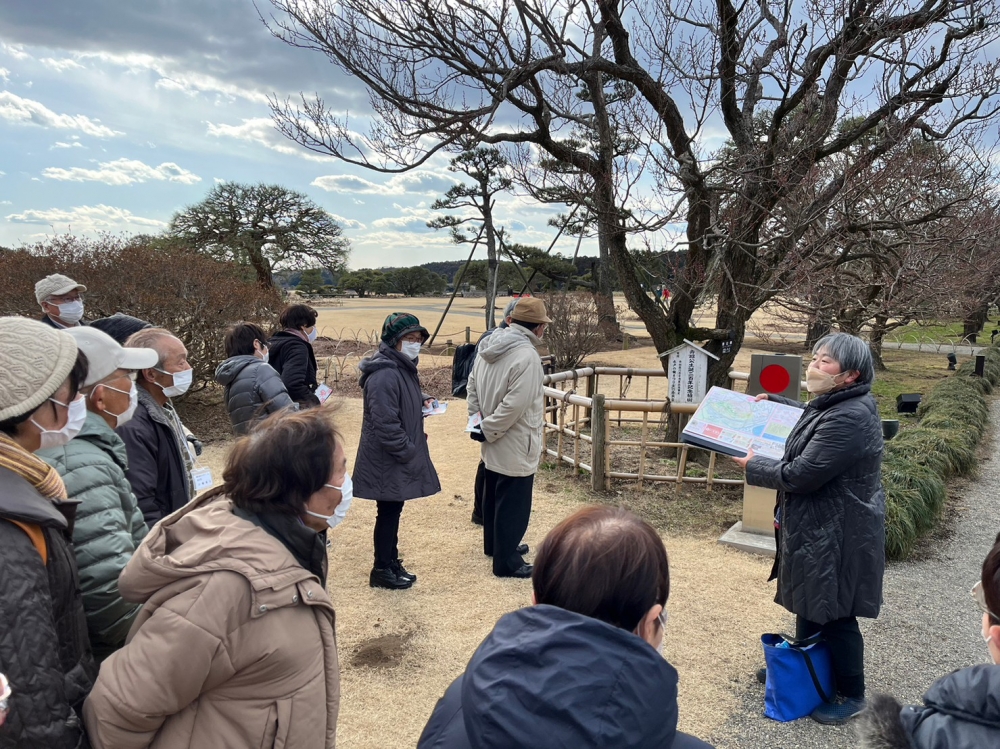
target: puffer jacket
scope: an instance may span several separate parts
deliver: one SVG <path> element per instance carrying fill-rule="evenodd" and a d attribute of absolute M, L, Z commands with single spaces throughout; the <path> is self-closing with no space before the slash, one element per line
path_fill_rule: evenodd
<path fill-rule="evenodd" d="M 132 419 L 115 430 L 126 446 L 128 463 L 126 476 L 149 528 L 163 517 L 185 505 L 195 493 L 188 466 L 190 456 L 186 445 L 180 441 L 177 429 L 170 424 L 176 412 L 161 408 L 143 388 L 138 387 L 139 402 Z"/>
<path fill-rule="evenodd" d="M 482 412 L 482 430 L 486 440 L 481 447 L 482 458 L 488 470 L 507 476 L 520 477 L 532 475 L 536 472 L 542 450 L 544 409 L 542 384 L 543 372 L 541 361 L 535 347 L 542 344 L 533 333 L 518 325 L 497 330 L 479 343 L 476 360 L 468 381 L 467 407 L 470 416 Z"/>
<path fill-rule="evenodd" d="M 12 689 L 7 720 L 0 729 L 0 749 L 74 749 L 87 746 L 81 718 L 84 701 L 98 672 L 91 654 L 75 559 L 69 542 L 67 517 L 54 503 L 40 495 L 30 483 L 6 468 L 0 468 L 0 673 L 6 674 Z M 28 534 L 12 520 L 41 529 L 48 560 L 44 562 Z M 71 514 L 72 503 L 67 503 L 66 512 Z"/>
<path fill-rule="evenodd" d="M 353 473 L 354 493 L 359 498 L 389 501 L 401 501 L 433 495 L 441 491 L 440 481 L 431 460 L 423 423 L 422 404 L 425 397 L 421 390 L 416 362 L 382 342 L 377 353 L 370 358 L 362 361 L 360 382 L 364 395 L 363 424 Z"/>
<path fill-rule="evenodd" d="M 974 666 L 956 671 L 936 681 L 925 694 L 923 706 L 902 707 L 895 699 L 887 695 L 878 695 L 871 699 L 867 708 L 858 721 L 859 749 L 984 749 L 988 747 L 1000 747 L 1000 666 L 990 664 Z"/>
<path fill-rule="evenodd" d="M 289 749 L 327 749 L 334 746 L 339 703 L 339 670 L 332 605 L 319 578 L 301 566 L 286 546 L 263 528 L 235 514 L 230 499 L 210 492 L 156 525 L 122 573 L 118 586 L 126 600 L 144 604 L 125 647 L 108 657 L 85 705 L 86 726 L 96 749 L 162 749 L 274 747 Z"/>
<path fill-rule="evenodd" d="M 536 605 L 503 616 L 477 650 L 465 670 L 439 700 L 419 740 L 418 749 L 506 749 L 514 747 L 613 747 L 617 749 L 693 749 L 709 745 L 677 732 L 677 671 L 640 637 L 593 618 L 548 605 Z"/>
<path fill-rule="evenodd" d="M 274 368 L 252 355 L 242 355 L 229 358 L 219 365 L 215 374 L 215 380 L 225 388 L 224 397 L 234 433 L 238 435 L 246 434 L 255 420 L 264 418 L 269 414 L 287 407 L 298 408 L 289 395 L 284 383 Z"/>
<path fill-rule="evenodd" d="M 127 455 L 124 443 L 99 415 L 88 412 L 84 425 L 77 437 L 63 447 L 39 451 L 37 455 L 55 468 L 63 478 L 69 498 L 78 501 L 73 534 L 73 539 L 89 633 L 94 656 L 100 661 L 124 644 L 139 607 L 122 599 L 118 591 L 118 577 L 146 534 L 147 528 L 125 475 Z"/>
<path fill-rule="evenodd" d="M 879 413 L 868 384 L 858 384 L 817 397 L 808 403 L 787 440 L 782 461 L 754 456 L 746 466 L 746 483 L 778 490 L 780 514 L 777 602 L 791 612 L 819 625 L 849 616 L 877 617 L 882 603 L 882 585 L 885 566 L 885 497 L 881 482 L 883 443 Z"/>
<path fill-rule="evenodd" d="M 318 406 L 320 402 L 314 391 L 318 388 L 317 373 L 317 363 L 312 345 L 306 338 L 296 331 L 284 330 L 275 334 L 268 343 L 269 355 L 269 363 L 279 374 L 291 398 L 303 407 Z"/>

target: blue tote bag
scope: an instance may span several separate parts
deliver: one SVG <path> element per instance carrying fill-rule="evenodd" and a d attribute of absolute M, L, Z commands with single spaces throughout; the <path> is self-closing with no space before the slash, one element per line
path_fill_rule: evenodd
<path fill-rule="evenodd" d="M 830 653 L 819 635 L 800 640 L 781 634 L 763 634 L 761 638 L 766 665 L 765 716 L 784 723 L 807 716 L 823 702 L 832 701 L 836 695 Z"/>

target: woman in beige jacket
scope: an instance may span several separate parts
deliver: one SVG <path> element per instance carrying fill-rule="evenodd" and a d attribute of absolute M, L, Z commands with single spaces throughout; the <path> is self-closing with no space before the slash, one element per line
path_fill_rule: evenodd
<path fill-rule="evenodd" d="M 138 749 L 282 747 L 289 749 L 334 748 L 339 702 L 339 671 L 332 605 L 326 593 L 326 532 L 341 520 L 352 495 L 342 442 L 322 409 L 274 414 L 235 446 L 224 469 L 224 484 L 157 523 L 119 577 L 119 590 L 126 600 L 144 604 L 125 647 L 106 660 L 84 710 L 91 743 L 98 749 Z"/>

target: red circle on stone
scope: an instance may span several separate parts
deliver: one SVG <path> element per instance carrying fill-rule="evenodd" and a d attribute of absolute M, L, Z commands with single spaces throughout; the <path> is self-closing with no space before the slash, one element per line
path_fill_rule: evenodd
<path fill-rule="evenodd" d="M 790 374 L 786 368 L 777 364 L 773 364 L 765 367 L 761 370 L 759 378 L 760 385 L 764 391 L 775 394 L 783 392 L 788 388 L 791 382 Z"/>

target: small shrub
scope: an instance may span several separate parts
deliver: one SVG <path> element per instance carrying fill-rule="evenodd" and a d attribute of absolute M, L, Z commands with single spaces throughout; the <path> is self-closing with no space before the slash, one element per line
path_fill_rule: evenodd
<path fill-rule="evenodd" d="M 568 370 L 577 368 L 586 356 L 599 350 L 603 340 L 599 327 L 599 317 L 596 305 L 591 295 L 583 292 L 555 292 L 543 296 L 548 315 L 554 321 L 547 326 L 545 340 L 554 359 L 556 370 Z"/>

